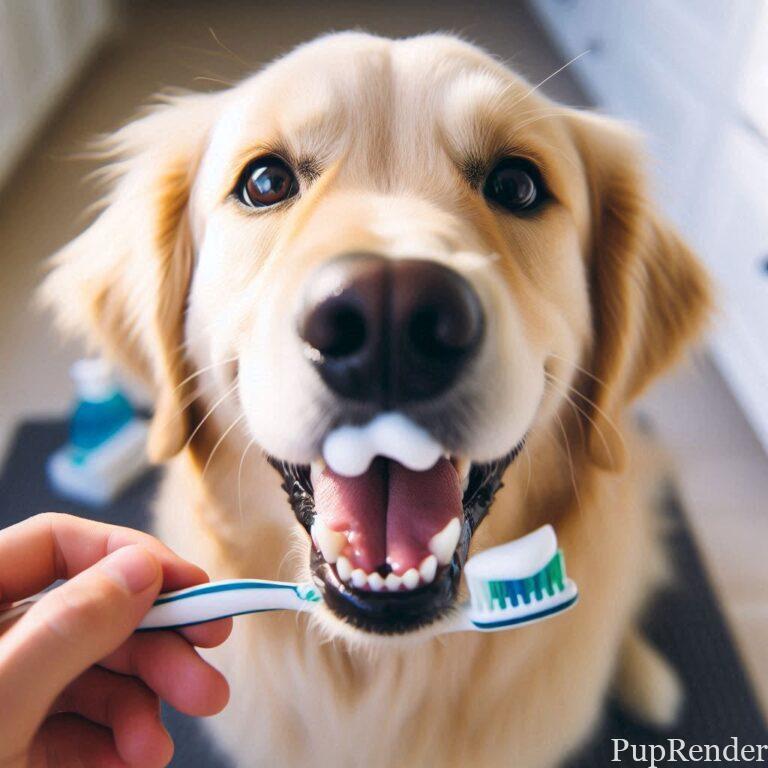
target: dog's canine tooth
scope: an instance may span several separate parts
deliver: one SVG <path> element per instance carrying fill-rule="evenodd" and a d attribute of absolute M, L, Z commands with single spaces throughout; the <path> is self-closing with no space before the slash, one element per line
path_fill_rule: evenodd
<path fill-rule="evenodd" d="M 342 533 L 331 530 L 324 522 L 321 518 L 316 516 L 311 528 L 311 535 L 313 540 L 327 562 L 331 564 L 336 563 L 341 552 L 348 542 L 346 536 Z"/>
<path fill-rule="evenodd" d="M 419 574 L 425 583 L 431 583 L 434 579 L 438 564 L 437 559 L 435 555 L 429 555 L 422 560 L 419 569 Z"/>
<path fill-rule="evenodd" d="M 442 565 L 447 565 L 452 559 L 453 553 L 457 546 L 461 530 L 461 524 L 458 518 L 453 518 L 442 530 L 431 538 L 428 544 L 428 548 L 431 553 L 436 556 L 438 562 Z"/>
<path fill-rule="evenodd" d="M 314 489 L 316 484 L 316 480 L 322 472 L 326 469 L 327 466 L 325 460 L 321 458 L 315 460 L 310 463 L 310 479 Z"/>
<path fill-rule="evenodd" d="M 339 578 L 343 581 L 349 581 L 353 570 L 349 559 L 341 555 L 336 562 L 336 568 Z"/>
<path fill-rule="evenodd" d="M 450 460 L 458 476 L 461 488 L 462 494 L 466 493 L 469 483 L 469 478 L 471 467 L 471 460 L 465 457 L 457 456 L 452 456 Z"/>
<path fill-rule="evenodd" d="M 357 568 L 352 571 L 350 576 L 351 580 L 354 587 L 359 588 L 365 587 L 368 583 L 368 577 L 365 571 L 361 568 Z"/>
<path fill-rule="evenodd" d="M 462 484 L 468 479 L 471 466 L 471 460 L 466 457 L 460 456 L 458 457 L 453 457 L 453 463 L 460 480 Z"/>
<path fill-rule="evenodd" d="M 374 572 L 368 575 L 368 584 L 371 589 L 376 592 L 380 591 L 384 588 L 385 584 L 384 580 L 378 572 Z"/>
<path fill-rule="evenodd" d="M 391 571 L 387 576 L 384 583 L 386 588 L 390 591 L 394 592 L 399 590 L 402 583 L 402 578 Z"/>
<path fill-rule="evenodd" d="M 419 571 L 415 568 L 411 568 L 406 571 L 402 577 L 402 582 L 406 589 L 411 590 L 417 587 L 419 583 L 420 578 Z"/>

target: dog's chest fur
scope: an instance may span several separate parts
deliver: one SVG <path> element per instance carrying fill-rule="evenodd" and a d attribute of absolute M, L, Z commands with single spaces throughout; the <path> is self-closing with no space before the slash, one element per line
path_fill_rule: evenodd
<path fill-rule="evenodd" d="M 590 525 L 582 525 L 574 515 L 564 516 L 558 534 L 583 597 L 576 611 L 523 630 L 487 635 L 459 633 L 394 648 L 329 639 L 306 617 L 287 613 L 239 618 L 230 641 L 208 655 L 229 679 L 233 698 L 225 711 L 208 723 L 219 745 L 239 767 L 267 765 L 394 766 L 552 766 L 583 741 L 594 725 L 625 631 L 649 587 L 648 564 L 654 544 L 648 513 L 628 499 L 630 484 L 606 485 L 581 503 L 592 504 Z M 212 527 L 211 501 L 186 461 L 177 461 L 167 476 L 157 508 L 157 531 L 170 546 L 205 567 L 214 578 L 273 575 L 291 545 L 265 526 L 260 536 L 244 535 L 235 547 L 226 525 Z M 505 519 L 525 519 L 524 499 L 510 489 L 501 494 L 486 525 L 491 536 Z M 527 499 L 536 499 L 536 488 L 528 488 Z M 256 574 L 246 562 L 262 563 Z M 197 510 L 194 515 L 180 513 L 182 507 Z"/>

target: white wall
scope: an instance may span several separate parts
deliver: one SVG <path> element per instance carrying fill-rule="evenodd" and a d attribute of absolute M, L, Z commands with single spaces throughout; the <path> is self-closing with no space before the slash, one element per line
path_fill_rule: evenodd
<path fill-rule="evenodd" d="M 564 55 L 570 59 L 590 51 L 573 64 L 573 71 L 603 110 L 636 124 L 648 138 L 656 195 L 710 269 L 717 283 L 720 310 L 711 338 L 711 348 L 719 368 L 767 452 L 768 448 L 768 2 L 761 0 L 530 0 L 531 6 Z"/>
<path fill-rule="evenodd" d="M 0 184 L 4 181 L 35 133 L 86 64 L 96 48 L 108 35 L 114 24 L 114 14 L 111 0 L 0 0 Z"/>

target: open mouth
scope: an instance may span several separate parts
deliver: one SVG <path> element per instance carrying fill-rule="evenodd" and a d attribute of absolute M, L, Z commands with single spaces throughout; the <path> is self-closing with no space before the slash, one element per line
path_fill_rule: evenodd
<path fill-rule="evenodd" d="M 480 464 L 442 453 L 429 467 L 415 469 L 408 455 L 403 461 L 377 453 L 364 459 L 353 474 L 342 474 L 323 462 L 297 466 L 270 457 L 270 462 L 281 474 L 294 514 L 313 540 L 310 558 L 311 573 L 329 608 L 341 619 L 361 630 L 381 634 L 405 633 L 427 625 L 449 613 L 454 603 L 472 535 L 488 511 L 506 468 L 522 448 L 522 443 L 497 461 Z"/>

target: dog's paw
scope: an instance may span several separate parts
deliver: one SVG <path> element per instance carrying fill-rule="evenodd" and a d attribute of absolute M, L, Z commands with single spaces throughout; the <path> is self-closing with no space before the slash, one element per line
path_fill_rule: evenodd
<path fill-rule="evenodd" d="M 663 729 L 670 729 L 678 722 L 684 700 L 683 688 L 677 673 L 668 661 L 636 630 L 632 630 L 625 640 L 619 661 L 616 682 L 616 693 L 620 703 L 630 713 L 645 723 Z"/>

